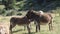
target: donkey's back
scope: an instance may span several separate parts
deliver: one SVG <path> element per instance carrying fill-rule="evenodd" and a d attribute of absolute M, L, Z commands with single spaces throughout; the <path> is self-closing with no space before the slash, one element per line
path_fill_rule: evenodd
<path fill-rule="evenodd" d="M 29 24 L 30 23 L 27 17 L 26 16 L 24 17 L 13 17 L 10 19 L 10 23 L 11 21 L 12 23 L 20 25 L 25 24 Z"/>

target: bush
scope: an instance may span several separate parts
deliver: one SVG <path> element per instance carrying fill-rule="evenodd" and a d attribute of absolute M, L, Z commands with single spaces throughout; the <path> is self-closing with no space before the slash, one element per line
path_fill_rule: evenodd
<path fill-rule="evenodd" d="M 23 15 L 20 13 L 16 14 L 19 15 Z"/>
<path fill-rule="evenodd" d="M 13 11 L 9 12 L 5 15 L 7 16 L 10 16 L 15 15 L 15 12 Z"/>
<path fill-rule="evenodd" d="M 1 9 L 0 10 L 0 14 L 4 14 L 6 11 Z"/>

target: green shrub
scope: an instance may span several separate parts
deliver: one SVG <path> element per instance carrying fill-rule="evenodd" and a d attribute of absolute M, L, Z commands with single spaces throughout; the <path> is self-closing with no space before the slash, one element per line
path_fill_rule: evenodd
<path fill-rule="evenodd" d="M 9 12 L 5 15 L 7 16 L 11 16 L 15 14 L 15 12 L 13 11 Z"/>
<path fill-rule="evenodd" d="M 19 15 L 23 15 L 20 13 L 16 14 Z"/>

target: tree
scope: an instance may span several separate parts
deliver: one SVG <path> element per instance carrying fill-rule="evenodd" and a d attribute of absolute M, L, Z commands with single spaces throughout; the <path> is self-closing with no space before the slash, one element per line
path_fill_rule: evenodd
<path fill-rule="evenodd" d="M 2 0 L 3 5 L 4 5 L 6 10 L 11 9 L 13 9 L 15 4 L 15 0 Z"/>

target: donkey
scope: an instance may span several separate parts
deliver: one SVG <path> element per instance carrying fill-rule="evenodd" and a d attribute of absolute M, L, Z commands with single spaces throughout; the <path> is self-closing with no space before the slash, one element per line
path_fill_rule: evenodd
<path fill-rule="evenodd" d="M 41 12 L 43 13 L 41 15 L 39 12 L 37 13 L 32 10 L 29 10 L 26 15 L 28 18 L 29 19 L 35 21 L 36 21 L 36 31 L 37 33 L 39 29 L 40 32 L 40 25 L 48 24 L 49 26 L 49 30 L 52 30 L 52 25 L 53 19 L 51 14 Z"/>
<path fill-rule="evenodd" d="M 12 17 L 10 20 L 10 26 L 11 34 L 12 34 L 12 28 L 16 26 L 17 25 L 27 25 L 27 29 L 29 34 L 30 34 L 30 26 L 29 28 L 30 20 L 25 16 L 23 17 Z"/>

